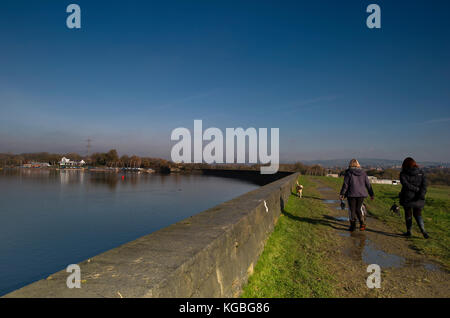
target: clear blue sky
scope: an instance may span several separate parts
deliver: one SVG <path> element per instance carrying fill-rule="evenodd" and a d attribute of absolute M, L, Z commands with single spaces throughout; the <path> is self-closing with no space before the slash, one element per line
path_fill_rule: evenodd
<path fill-rule="evenodd" d="M 399 159 L 411 155 L 419 160 L 450 161 L 450 1 L 322 1 L 101 1 L 37 1 L 7 0 L 0 3 L 0 152 L 85 152 L 85 139 L 93 138 L 93 152 L 117 148 L 117 152 L 170 158 L 170 132 L 177 127 L 193 128 L 193 119 L 202 119 L 205 127 L 279 127 L 281 160 L 287 161 L 357 157 Z M 66 27 L 66 6 L 71 3 L 80 4 L 82 12 L 82 30 L 71 30 Z M 381 6 L 382 29 L 378 30 L 366 28 L 366 6 L 375 2 Z"/>

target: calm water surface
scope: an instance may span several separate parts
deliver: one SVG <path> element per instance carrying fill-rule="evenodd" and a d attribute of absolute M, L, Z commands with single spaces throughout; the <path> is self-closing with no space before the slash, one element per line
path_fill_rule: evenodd
<path fill-rule="evenodd" d="M 157 230 L 249 191 L 258 188 L 257 184 L 235 179 L 198 175 L 154 175 L 130 173 L 126 174 L 108 173 L 93 173 L 74 171 L 56 171 L 32 169 L 0 170 L 0 296 L 65 268 L 68 264 L 77 263 L 83 260 Z"/>

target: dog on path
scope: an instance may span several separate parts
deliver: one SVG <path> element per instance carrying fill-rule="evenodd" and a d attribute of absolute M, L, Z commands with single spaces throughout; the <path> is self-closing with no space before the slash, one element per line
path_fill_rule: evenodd
<path fill-rule="evenodd" d="M 303 185 L 300 185 L 297 180 L 296 186 L 296 190 L 297 196 L 301 198 L 302 197 Z"/>

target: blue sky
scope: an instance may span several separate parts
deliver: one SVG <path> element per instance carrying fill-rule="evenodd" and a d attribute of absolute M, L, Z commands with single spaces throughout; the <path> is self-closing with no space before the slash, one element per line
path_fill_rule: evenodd
<path fill-rule="evenodd" d="M 105 151 L 113 147 L 122 153 L 170 158 L 170 132 L 177 127 L 193 128 L 193 119 L 203 119 L 203 127 L 280 127 L 280 159 L 284 161 L 359 157 L 401 159 L 410 154 L 418 160 L 450 161 L 450 25 L 448 1 L 244 1 L 29 1 L 2 1 L 0 11 L 0 152 L 85 152 L 86 138 L 94 139 L 92 151 Z M 78 3 L 82 11 L 82 30 L 71 30 L 66 27 L 66 5 Z M 375 2 L 381 6 L 382 29 L 366 28 L 366 6 Z"/>

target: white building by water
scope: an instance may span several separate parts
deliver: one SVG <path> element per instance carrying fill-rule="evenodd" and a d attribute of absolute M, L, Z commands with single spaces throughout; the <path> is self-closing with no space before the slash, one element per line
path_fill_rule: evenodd
<path fill-rule="evenodd" d="M 62 167 L 78 167 L 86 165 L 84 160 L 77 161 L 73 161 L 68 158 L 64 157 L 60 160 L 59 165 Z"/>

